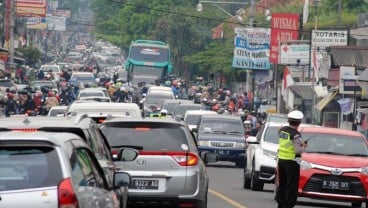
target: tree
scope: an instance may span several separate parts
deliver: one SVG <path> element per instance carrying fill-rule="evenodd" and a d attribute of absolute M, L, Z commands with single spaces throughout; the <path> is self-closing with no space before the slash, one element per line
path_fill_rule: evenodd
<path fill-rule="evenodd" d="M 40 59 L 42 55 L 41 51 L 39 49 L 32 46 L 29 47 L 22 48 L 18 48 L 17 51 L 21 53 L 22 53 L 25 59 L 27 65 L 34 66 Z"/>

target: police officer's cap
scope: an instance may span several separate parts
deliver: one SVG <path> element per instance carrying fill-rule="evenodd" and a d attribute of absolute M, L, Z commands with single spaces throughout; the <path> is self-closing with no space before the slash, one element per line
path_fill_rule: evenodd
<path fill-rule="evenodd" d="M 289 112 L 287 116 L 289 118 L 287 119 L 296 120 L 302 120 L 304 117 L 303 113 L 301 111 L 295 110 L 290 112 Z"/>

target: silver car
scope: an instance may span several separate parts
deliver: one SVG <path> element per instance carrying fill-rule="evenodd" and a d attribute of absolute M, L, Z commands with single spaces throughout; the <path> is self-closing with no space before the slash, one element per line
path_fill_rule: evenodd
<path fill-rule="evenodd" d="M 135 119 L 113 118 L 102 123 L 100 127 L 102 131 L 109 143 L 118 167 L 123 166 L 125 171 L 129 173 L 132 177 L 132 182 L 129 188 L 129 200 L 128 205 L 132 206 L 146 204 L 150 205 L 155 204 L 155 207 L 187 207 L 206 208 L 209 179 L 206 170 L 205 163 L 217 162 L 217 155 L 212 153 L 198 152 L 197 145 L 193 136 L 189 129 L 185 123 L 166 118 L 146 118 Z M 122 161 L 117 153 L 120 148 L 134 148 L 140 151 L 139 155 L 135 161 L 129 162 Z"/>
<path fill-rule="evenodd" d="M 121 186 L 129 183 L 131 177 L 126 173 L 114 173 L 114 188 L 109 188 L 102 169 L 99 165 L 93 153 L 81 138 L 75 134 L 69 133 L 63 133 L 35 131 L 29 129 L 24 132 L 20 131 L 0 132 L 0 206 L 5 208 L 30 207 L 56 208 L 60 207 L 78 208 L 116 208 L 120 206 L 115 191 Z"/>

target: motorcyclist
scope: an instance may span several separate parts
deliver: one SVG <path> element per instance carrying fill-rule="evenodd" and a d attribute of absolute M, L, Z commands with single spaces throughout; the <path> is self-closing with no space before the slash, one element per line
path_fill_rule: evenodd
<path fill-rule="evenodd" d="M 7 96 L 7 100 L 6 100 L 4 105 L 5 109 L 4 108 L 4 113 L 6 117 L 10 117 L 10 115 L 15 115 L 17 112 L 17 107 L 18 109 L 17 103 L 14 99 L 14 94 L 12 93 L 8 93 Z"/>

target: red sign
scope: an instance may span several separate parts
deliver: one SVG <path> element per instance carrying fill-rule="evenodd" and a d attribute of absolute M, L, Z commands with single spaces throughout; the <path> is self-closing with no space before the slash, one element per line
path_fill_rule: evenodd
<path fill-rule="evenodd" d="M 45 7 L 47 2 L 46 0 L 16 0 L 16 5 L 19 6 L 24 6 L 39 7 Z"/>
<path fill-rule="evenodd" d="M 279 63 L 279 45 L 284 42 L 286 42 L 290 40 L 297 40 L 299 37 L 299 14 L 283 14 L 279 13 L 277 14 L 272 14 L 271 25 L 271 42 L 270 59 L 270 63 L 274 63 L 275 64 Z"/>

